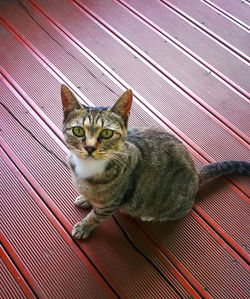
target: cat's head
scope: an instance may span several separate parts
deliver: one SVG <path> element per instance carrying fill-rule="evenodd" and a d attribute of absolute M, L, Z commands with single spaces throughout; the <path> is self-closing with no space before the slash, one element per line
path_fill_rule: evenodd
<path fill-rule="evenodd" d="M 87 159 L 108 160 L 115 156 L 122 149 L 127 133 L 127 124 L 132 102 L 132 91 L 128 90 L 123 93 L 112 107 L 90 107 L 81 105 L 68 87 L 62 84 L 61 89 L 61 95 L 64 115 L 63 132 L 67 146 L 74 153 L 80 158 Z"/>

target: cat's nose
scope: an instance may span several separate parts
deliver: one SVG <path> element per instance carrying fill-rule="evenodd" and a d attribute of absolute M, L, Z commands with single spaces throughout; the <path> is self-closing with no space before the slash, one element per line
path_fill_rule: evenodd
<path fill-rule="evenodd" d="M 93 146 L 85 146 L 84 148 L 88 153 L 90 156 L 97 148 Z"/>

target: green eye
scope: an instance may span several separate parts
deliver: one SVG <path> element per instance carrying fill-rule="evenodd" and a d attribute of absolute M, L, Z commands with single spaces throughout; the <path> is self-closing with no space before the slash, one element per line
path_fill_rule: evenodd
<path fill-rule="evenodd" d="M 84 129 L 81 127 L 73 127 L 72 131 L 75 136 L 79 137 L 83 137 L 85 134 Z"/>
<path fill-rule="evenodd" d="M 109 129 L 106 129 L 102 131 L 100 135 L 101 135 L 102 138 L 107 139 L 111 138 L 113 135 L 113 131 Z"/>

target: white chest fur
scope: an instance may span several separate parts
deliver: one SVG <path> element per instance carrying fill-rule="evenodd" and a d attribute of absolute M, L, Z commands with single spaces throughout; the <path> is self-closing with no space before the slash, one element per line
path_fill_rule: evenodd
<path fill-rule="evenodd" d="M 75 166 L 75 172 L 77 176 L 83 178 L 81 179 L 87 178 L 93 176 L 97 174 L 100 174 L 104 172 L 107 161 L 106 160 L 82 159 L 78 158 L 76 155 L 72 154 L 71 157 L 72 161 Z"/>

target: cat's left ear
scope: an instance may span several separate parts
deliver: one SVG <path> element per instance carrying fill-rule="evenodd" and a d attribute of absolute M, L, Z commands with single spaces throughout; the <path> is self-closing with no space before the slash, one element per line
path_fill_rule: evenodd
<path fill-rule="evenodd" d="M 125 124 L 127 127 L 128 118 L 129 116 L 132 103 L 133 94 L 131 89 L 125 91 L 119 98 L 115 104 L 111 107 L 111 111 L 112 111 L 117 114 L 123 116 L 121 117 L 125 120 Z"/>
<path fill-rule="evenodd" d="M 63 108 L 65 120 L 69 113 L 70 112 L 76 109 L 82 109 L 83 107 L 77 100 L 73 93 L 72 92 L 65 84 L 61 85 L 61 96 Z"/>

